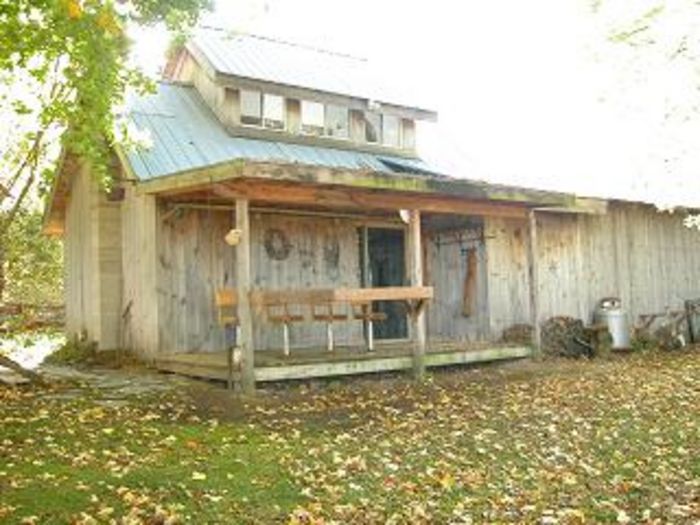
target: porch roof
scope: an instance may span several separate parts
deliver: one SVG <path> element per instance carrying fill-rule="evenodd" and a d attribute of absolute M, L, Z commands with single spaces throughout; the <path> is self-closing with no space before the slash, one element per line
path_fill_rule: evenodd
<path fill-rule="evenodd" d="M 159 82 L 156 93 L 144 96 L 133 96 L 129 101 L 128 117 L 139 130 L 145 130 L 149 135 L 151 143 L 148 148 L 131 148 L 125 155 L 133 173 L 141 182 L 237 160 L 261 162 L 273 162 L 355 170 L 367 170 L 380 173 L 394 174 L 403 173 L 439 175 L 435 169 L 419 159 L 356 151 L 237 137 L 230 135 L 202 99 L 193 87 Z"/>

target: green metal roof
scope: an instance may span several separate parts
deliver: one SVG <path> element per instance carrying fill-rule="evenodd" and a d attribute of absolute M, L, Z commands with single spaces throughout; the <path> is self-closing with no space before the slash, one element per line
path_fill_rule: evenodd
<path fill-rule="evenodd" d="M 148 148 L 137 148 L 129 150 L 126 155 L 133 172 L 141 180 L 148 180 L 237 160 L 247 160 L 261 162 L 275 162 L 357 170 L 368 170 L 386 173 L 405 173 L 438 175 L 436 171 L 419 159 L 415 159 L 331 148 L 292 144 L 283 142 L 251 139 L 231 136 L 226 130 L 193 87 L 174 84 L 160 83 L 155 94 L 131 97 L 128 106 L 129 119 L 140 129 L 149 132 L 152 145 Z"/>
<path fill-rule="evenodd" d="M 406 78 L 398 80 L 377 66 L 365 59 L 265 37 L 212 29 L 202 29 L 186 44 L 190 51 L 201 53 L 217 73 L 250 79 L 259 80 L 408 107 L 430 109 L 417 101 L 418 96 L 409 77 L 413 72 L 405 72 Z"/>

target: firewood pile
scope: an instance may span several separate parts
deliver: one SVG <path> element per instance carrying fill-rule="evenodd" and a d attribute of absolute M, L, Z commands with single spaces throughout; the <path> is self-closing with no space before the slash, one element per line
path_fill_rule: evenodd
<path fill-rule="evenodd" d="M 690 314 L 686 311 L 673 311 L 669 310 L 662 313 L 640 315 L 638 324 L 635 327 L 635 340 L 638 346 L 644 347 L 646 346 L 659 348 L 663 350 L 675 350 L 684 347 L 690 339 L 690 329 L 689 322 Z"/>
<path fill-rule="evenodd" d="M 541 331 L 541 345 L 543 354 L 549 356 L 580 357 L 586 356 L 589 357 L 593 355 L 593 348 L 591 344 L 589 331 L 587 331 L 582 320 L 566 316 L 556 316 L 549 319 L 542 324 Z"/>
<path fill-rule="evenodd" d="M 16 303 L 4 303 L 0 305 L 0 334 L 6 334 L 12 332 L 24 332 L 34 330 L 49 328 L 57 328 L 63 325 L 65 316 L 65 310 L 63 306 L 47 305 L 32 305 Z"/>

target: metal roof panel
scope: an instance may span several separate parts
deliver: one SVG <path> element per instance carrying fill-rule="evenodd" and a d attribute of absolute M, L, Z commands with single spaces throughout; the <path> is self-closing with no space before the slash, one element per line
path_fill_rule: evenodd
<path fill-rule="evenodd" d="M 257 36 L 216 30 L 202 30 L 187 44 L 203 54 L 218 73 L 251 79 L 259 80 L 392 104 L 406 107 L 427 109 L 416 103 L 416 94 L 408 92 L 411 83 L 400 83 L 386 79 L 386 75 L 364 59 L 305 46 Z"/>
<path fill-rule="evenodd" d="M 228 133 L 194 88 L 175 84 L 160 83 L 156 93 L 143 96 L 132 96 L 129 100 L 129 117 L 138 128 L 145 130 L 151 135 L 151 148 L 131 148 L 126 154 L 133 172 L 141 180 L 147 180 L 240 159 L 262 162 L 280 162 L 348 169 L 367 170 L 389 173 L 437 173 L 419 159 L 412 159 L 340 149 L 234 137 Z"/>

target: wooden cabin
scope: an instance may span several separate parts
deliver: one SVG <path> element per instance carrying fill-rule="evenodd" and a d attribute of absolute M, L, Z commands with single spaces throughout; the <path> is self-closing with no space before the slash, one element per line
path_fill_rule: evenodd
<path fill-rule="evenodd" d="M 633 316 L 679 307 L 686 298 L 700 295 L 700 235 L 683 227 L 679 216 L 661 215 L 648 205 L 577 198 L 572 195 L 499 186 L 442 173 L 416 156 L 416 122 L 436 120 L 437 114 L 389 88 L 411 82 L 377 80 L 364 60 L 258 37 L 207 32 L 190 41 L 168 65 L 167 77 L 154 94 L 131 98 L 129 120 L 150 134 L 150 147 L 119 151 L 113 187 L 106 193 L 79 159 L 66 155 L 47 210 L 46 230 L 65 238 L 67 334 L 96 342 L 99 349 L 128 349 L 163 370 L 233 381 L 250 391 L 260 381 L 411 369 L 420 377 L 426 367 L 529 356 L 532 348 L 501 342 L 503 330 L 519 322 L 536 326 L 550 315 L 571 315 L 588 320 L 598 299 L 616 294 Z"/>

